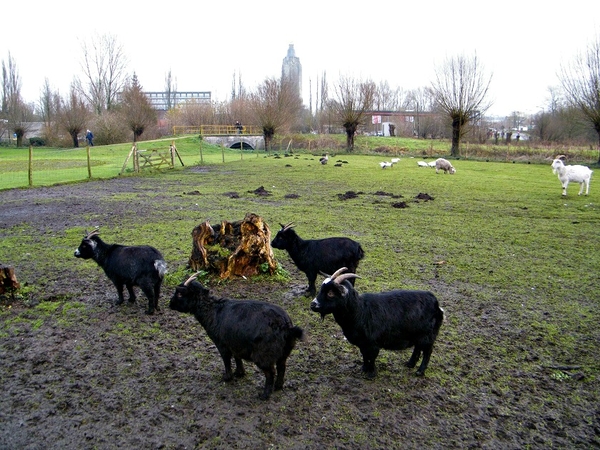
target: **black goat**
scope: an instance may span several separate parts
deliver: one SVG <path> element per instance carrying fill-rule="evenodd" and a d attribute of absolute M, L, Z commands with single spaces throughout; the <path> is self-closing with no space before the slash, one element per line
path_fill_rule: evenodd
<path fill-rule="evenodd" d="M 435 340 L 443 321 L 443 311 L 439 306 L 437 298 L 429 291 L 397 290 L 387 292 L 359 294 L 347 280 L 359 277 L 352 273 L 342 273 L 348 269 L 344 267 L 325 279 L 316 298 L 310 303 L 311 310 L 320 313 L 323 319 L 330 312 L 341 327 L 345 337 L 352 344 L 358 346 L 363 357 L 362 369 L 368 378 L 374 378 L 376 374 L 375 360 L 381 349 L 400 350 L 415 346 L 412 355 L 405 365 L 413 368 L 423 352 L 423 358 L 416 375 L 424 375 L 429 362 Z"/>
<path fill-rule="evenodd" d="M 265 302 L 253 300 L 234 300 L 212 296 L 207 288 L 195 280 L 196 276 L 192 276 L 188 280 L 177 287 L 169 305 L 171 309 L 181 312 L 193 314 L 204 328 L 208 336 L 215 344 L 223 360 L 225 368 L 224 381 L 231 381 L 233 376 L 240 377 L 245 375 L 243 360 L 254 362 L 267 378 L 260 399 L 268 399 L 274 389 L 278 390 L 283 388 L 287 359 L 295 346 L 296 340 L 304 338 L 304 332 L 300 327 L 294 326 L 287 313 L 279 306 Z M 231 360 L 233 356 L 236 366 L 235 373 L 231 369 Z M 275 380 L 275 366 L 277 370 L 277 375 Z"/>
<path fill-rule="evenodd" d="M 79 247 L 74 254 L 75 258 L 92 259 L 101 267 L 117 289 L 119 298 L 116 304 L 120 304 L 124 302 L 123 287 L 126 286 L 129 293 L 129 302 L 133 303 L 136 298 L 133 287 L 138 285 L 149 300 L 147 314 L 153 314 L 154 310 L 160 310 L 158 302 L 160 291 L 163 278 L 166 271 L 166 264 L 160 252 L 151 246 L 125 246 L 117 244 L 105 244 L 98 235 L 98 230 L 86 234 Z"/>
<path fill-rule="evenodd" d="M 336 237 L 313 240 L 304 240 L 300 238 L 292 227 L 293 222 L 286 225 L 280 224 L 282 228 L 271 242 L 271 246 L 276 249 L 287 250 L 289 255 L 299 270 L 305 273 L 308 279 L 308 287 L 307 292 L 313 297 L 316 293 L 315 281 L 318 273 L 332 273 L 340 267 L 347 267 L 351 272 L 355 272 L 360 261 L 364 256 L 364 251 L 359 243 L 346 237 Z"/>

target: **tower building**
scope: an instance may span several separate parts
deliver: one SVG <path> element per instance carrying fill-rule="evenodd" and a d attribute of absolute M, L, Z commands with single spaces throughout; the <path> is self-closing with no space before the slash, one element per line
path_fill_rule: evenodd
<path fill-rule="evenodd" d="M 292 83 L 297 86 L 298 92 L 299 97 L 302 98 L 302 69 L 300 59 L 295 55 L 294 44 L 289 44 L 287 55 L 283 60 L 282 69 L 282 81 L 288 81 Z"/>

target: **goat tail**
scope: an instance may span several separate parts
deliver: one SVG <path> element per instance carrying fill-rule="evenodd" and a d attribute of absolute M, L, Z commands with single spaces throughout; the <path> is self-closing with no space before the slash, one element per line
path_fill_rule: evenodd
<path fill-rule="evenodd" d="M 360 244 L 358 245 L 357 254 L 358 260 L 362 260 L 364 258 L 365 254 L 365 253 L 361 245 Z"/>
<path fill-rule="evenodd" d="M 436 323 L 434 327 L 439 330 L 445 318 L 445 314 L 444 309 L 437 305 L 438 311 L 438 312 L 435 317 Z"/>
<path fill-rule="evenodd" d="M 296 340 L 305 341 L 306 339 L 306 335 L 305 331 L 301 328 L 297 326 L 295 326 L 291 328 L 290 327 L 288 337 L 293 339 Z"/>
<path fill-rule="evenodd" d="M 167 271 L 167 266 L 165 261 L 160 259 L 154 261 L 154 266 L 157 271 L 160 278 L 162 279 L 166 273 Z"/>

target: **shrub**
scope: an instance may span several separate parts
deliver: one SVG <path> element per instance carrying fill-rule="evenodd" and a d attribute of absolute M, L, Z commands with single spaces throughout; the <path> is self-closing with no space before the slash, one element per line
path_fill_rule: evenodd
<path fill-rule="evenodd" d="M 45 140 L 41 137 L 32 137 L 28 139 L 31 146 L 45 146 L 46 144 Z"/>

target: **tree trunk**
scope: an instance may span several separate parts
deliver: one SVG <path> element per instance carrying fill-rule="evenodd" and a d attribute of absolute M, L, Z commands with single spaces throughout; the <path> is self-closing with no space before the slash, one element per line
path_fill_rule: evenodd
<path fill-rule="evenodd" d="M 452 134 L 451 155 L 454 157 L 458 157 L 460 153 L 460 148 L 461 126 L 461 122 L 459 118 L 454 118 L 452 122 Z"/>
<path fill-rule="evenodd" d="M 14 272 L 14 268 L 0 264 L 0 294 L 3 294 L 7 292 L 11 293 L 20 288 L 20 284 L 17 280 L 16 276 Z"/>
<path fill-rule="evenodd" d="M 600 165 L 600 129 L 597 129 L 598 135 L 598 160 L 597 164 Z"/>
<path fill-rule="evenodd" d="M 78 136 L 78 132 L 74 131 L 69 133 L 72 139 L 74 148 L 79 148 Z"/>
<path fill-rule="evenodd" d="M 354 149 L 354 141 L 357 127 L 352 125 L 351 126 L 347 126 L 345 127 L 347 138 L 347 151 L 351 153 Z"/>
<path fill-rule="evenodd" d="M 212 228 L 208 221 L 203 222 L 192 230 L 193 244 L 192 253 L 189 260 L 191 270 L 204 270 L 218 274 L 220 278 L 231 278 L 235 276 L 252 276 L 267 272 L 273 275 L 278 267 L 270 246 L 271 234 L 268 226 L 261 217 L 252 213 L 248 213 L 243 220 L 234 222 L 222 221 L 220 227 L 216 230 Z"/>

